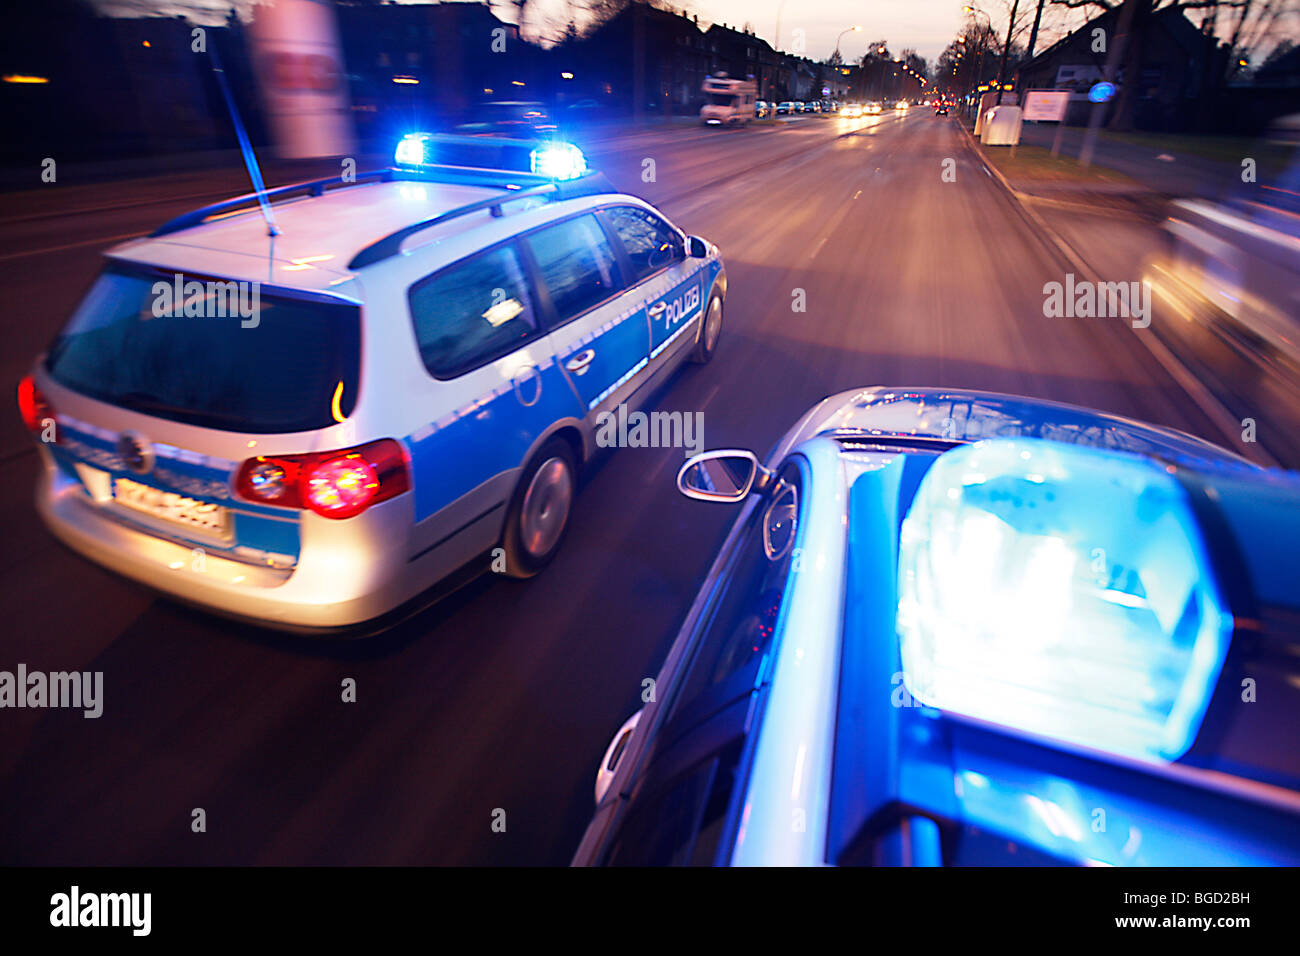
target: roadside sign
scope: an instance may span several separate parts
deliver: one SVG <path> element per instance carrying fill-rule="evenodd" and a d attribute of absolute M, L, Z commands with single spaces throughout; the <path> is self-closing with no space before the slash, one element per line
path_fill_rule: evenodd
<path fill-rule="evenodd" d="M 1040 90 L 1030 90 L 1025 92 L 1023 119 L 1027 121 L 1047 121 L 1062 122 L 1065 117 L 1070 95 L 1070 91 Z"/>

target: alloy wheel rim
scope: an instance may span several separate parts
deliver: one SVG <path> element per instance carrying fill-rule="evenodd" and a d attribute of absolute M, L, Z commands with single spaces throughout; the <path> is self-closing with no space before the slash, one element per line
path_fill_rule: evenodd
<path fill-rule="evenodd" d="M 712 351 L 716 343 L 719 333 L 722 315 L 721 302 L 715 298 L 711 302 L 706 327 L 706 349 Z"/>
<path fill-rule="evenodd" d="M 555 546 L 565 526 L 572 501 L 573 483 L 569 467 L 561 457 L 552 457 L 545 461 L 535 473 L 525 494 L 521 511 L 521 542 L 525 550 L 533 557 L 543 556 Z"/>

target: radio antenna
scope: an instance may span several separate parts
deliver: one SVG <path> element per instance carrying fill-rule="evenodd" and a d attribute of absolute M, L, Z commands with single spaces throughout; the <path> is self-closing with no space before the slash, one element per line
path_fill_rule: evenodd
<path fill-rule="evenodd" d="M 279 235 L 280 231 L 275 223 L 270 204 L 265 197 L 265 185 L 259 165 L 231 92 L 228 81 L 217 52 L 215 43 L 208 45 L 214 71 L 228 109 L 240 146 L 242 156 L 259 203 L 262 214 L 267 226 L 268 236 L 273 237 Z"/>

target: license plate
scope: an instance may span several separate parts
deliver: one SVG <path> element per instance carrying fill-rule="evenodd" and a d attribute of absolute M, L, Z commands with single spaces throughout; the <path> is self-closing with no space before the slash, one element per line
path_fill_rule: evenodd
<path fill-rule="evenodd" d="M 218 505 L 202 501 L 172 492 L 162 490 L 125 478 L 115 478 L 114 483 L 114 497 L 117 503 L 180 527 L 226 539 L 231 537 L 229 515 L 228 510 Z"/>

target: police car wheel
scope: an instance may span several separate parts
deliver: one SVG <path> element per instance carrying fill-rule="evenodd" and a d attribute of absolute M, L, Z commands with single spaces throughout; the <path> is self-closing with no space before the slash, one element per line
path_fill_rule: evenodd
<path fill-rule="evenodd" d="M 512 577 L 525 578 L 535 575 L 550 562 L 558 551 L 566 529 L 576 488 L 576 465 L 574 453 L 567 442 L 559 438 L 548 441 L 526 467 L 512 503 L 505 530 L 506 573 Z"/>
<path fill-rule="evenodd" d="M 710 298 L 709 303 L 703 318 L 703 324 L 701 328 L 695 350 L 691 357 L 692 361 L 699 364 L 705 364 L 712 358 L 720 335 L 723 317 L 723 299 L 715 292 Z"/>

